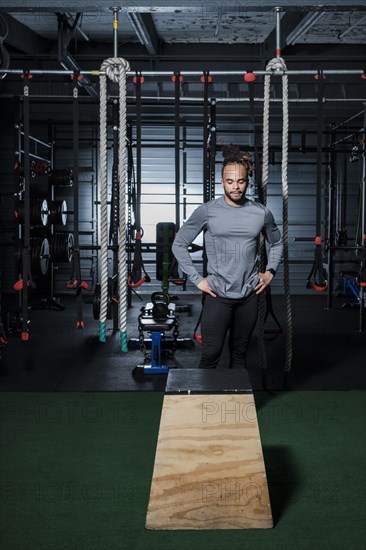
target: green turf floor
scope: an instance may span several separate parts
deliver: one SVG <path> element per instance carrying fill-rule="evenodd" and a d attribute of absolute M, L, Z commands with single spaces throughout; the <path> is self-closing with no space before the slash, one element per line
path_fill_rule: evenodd
<path fill-rule="evenodd" d="M 326 550 L 362 550 L 366 548 L 365 517 L 365 392 L 295 392 L 259 393 L 255 394 L 275 526 L 268 530 L 182 531 L 149 531 L 144 528 L 163 394 L 157 392 L 91 393 L 0 393 L 1 430 L 0 465 L 1 508 L 0 544 L 1 550 L 131 550 L 230 549 L 253 550 L 299 549 Z"/>

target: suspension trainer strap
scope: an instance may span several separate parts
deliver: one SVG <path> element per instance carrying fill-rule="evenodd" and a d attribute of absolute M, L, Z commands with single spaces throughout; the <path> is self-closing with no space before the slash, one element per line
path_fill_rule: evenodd
<path fill-rule="evenodd" d="M 145 282 L 150 283 L 151 279 L 145 269 L 143 261 L 142 252 L 142 241 L 143 233 L 142 228 L 140 231 L 135 233 L 134 256 L 132 270 L 132 274 L 129 275 L 127 281 L 129 287 L 135 289 L 140 287 Z M 141 275 L 143 271 L 144 275 Z"/>
<path fill-rule="evenodd" d="M 74 253 L 73 253 L 75 272 L 75 278 L 74 287 L 76 287 L 77 313 L 77 318 L 76 327 L 80 329 L 84 328 L 84 324 L 82 312 L 82 307 L 83 303 L 82 294 L 83 289 L 87 290 L 89 285 L 84 281 L 82 279 L 81 270 L 79 240 L 79 111 L 78 88 L 79 73 L 74 71 L 73 82 L 73 147 L 74 151 L 73 156 L 73 173 L 74 177 L 73 186 L 74 210 Z"/>
<path fill-rule="evenodd" d="M 321 198 L 322 176 L 322 122 L 323 100 L 323 93 L 324 85 L 323 80 L 323 76 L 320 72 L 318 75 L 318 92 L 317 115 L 317 182 L 316 205 L 316 235 L 319 236 L 321 235 Z"/>
<path fill-rule="evenodd" d="M 127 281 L 129 286 L 134 289 L 139 287 L 146 282 L 150 282 L 150 278 L 145 269 L 142 256 L 142 243 L 143 231 L 141 225 L 141 192 L 142 178 L 141 174 L 142 162 L 142 156 L 141 99 L 141 85 L 144 79 L 139 72 L 134 77 L 136 101 L 136 180 L 134 183 L 134 195 L 133 199 L 134 207 L 135 229 L 135 235 L 134 256 L 132 268 L 132 274 L 129 275 Z M 131 161 L 133 171 L 133 161 L 132 150 L 128 150 L 129 161 L 129 169 L 131 173 Z"/>
<path fill-rule="evenodd" d="M 313 263 L 307 280 L 306 287 L 319 292 L 325 291 L 327 288 L 327 282 L 328 276 L 323 264 L 322 238 L 321 235 L 322 195 L 322 124 L 323 104 L 324 76 L 321 70 L 317 73 L 318 87 L 318 105 L 317 138 L 317 177 L 316 200 L 316 231 L 314 257 Z"/>

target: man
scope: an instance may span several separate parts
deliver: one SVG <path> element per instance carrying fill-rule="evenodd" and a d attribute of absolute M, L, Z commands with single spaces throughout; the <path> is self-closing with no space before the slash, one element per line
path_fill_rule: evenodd
<path fill-rule="evenodd" d="M 227 332 L 230 327 L 230 336 L 231 368 L 245 368 L 247 348 L 256 322 L 258 311 L 258 297 L 270 284 L 282 257 L 283 246 L 280 232 L 277 227 L 272 214 L 267 207 L 246 198 L 245 194 L 248 186 L 248 178 L 253 166 L 250 153 L 242 153 L 236 145 L 224 146 L 223 154 L 224 158 L 221 183 L 225 194 L 218 199 L 203 204 L 197 208 L 177 233 L 172 250 L 182 270 L 186 273 L 193 284 L 205 294 L 205 298 L 201 321 L 202 349 L 200 368 L 217 368 Z M 197 271 L 188 252 L 188 247 L 203 229 L 208 263 L 208 276 L 203 278 Z M 265 273 L 259 272 L 258 261 L 258 238 L 262 230 L 270 246 Z"/>

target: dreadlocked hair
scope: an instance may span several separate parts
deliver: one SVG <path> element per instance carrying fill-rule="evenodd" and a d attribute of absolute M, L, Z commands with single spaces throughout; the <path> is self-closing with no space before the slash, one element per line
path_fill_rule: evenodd
<path fill-rule="evenodd" d="M 223 161 L 223 169 L 228 164 L 242 164 L 247 170 L 249 176 L 252 175 L 252 171 L 254 166 L 253 160 L 251 152 L 247 151 L 240 151 L 240 148 L 235 145 L 231 144 L 223 147 L 223 152 L 222 152 L 224 160 Z"/>

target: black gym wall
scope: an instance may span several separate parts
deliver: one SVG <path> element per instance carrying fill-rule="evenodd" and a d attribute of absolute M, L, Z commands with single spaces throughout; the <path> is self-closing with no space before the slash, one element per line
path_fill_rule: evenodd
<path fill-rule="evenodd" d="M 290 115 L 291 148 L 288 170 L 289 192 L 289 234 L 291 289 L 296 295 L 312 292 L 304 288 L 313 258 L 313 240 L 315 234 L 316 158 L 316 116 L 299 116 L 299 106 L 294 106 Z M 145 231 L 144 242 L 155 242 L 155 225 L 160 221 L 175 221 L 174 168 L 174 104 L 157 109 L 143 106 L 142 147 L 142 224 Z M 16 99 L 1 99 L 1 185 L 3 199 L 1 203 L 1 258 L 2 272 L 1 279 L 3 292 L 11 292 L 16 276 L 14 257 L 15 251 L 11 244 L 17 229 L 13 213 L 14 197 L 4 196 L 15 191 L 14 163 L 17 146 L 17 133 L 14 128 L 19 110 Z M 79 157 L 80 181 L 80 241 L 82 245 L 97 245 L 98 227 L 98 134 L 99 120 L 98 105 L 80 101 L 80 153 Z M 181 133 L 181 222 L 202 202 L 202 105 L 183 108 Z M 71 167 L 73 160 L 72 127 L 72 103 L 55 103 L 38 100 L 31 102 L 31 134 L 48 142 L 51 130 L 54 150 L 54 166 L 58 169 Z M 236 114 L 224 105 L 218 105 L 216 196 L 221 195 L 220 175 L 221 146 L 226 143 L 236 143 L 250 150 L 254 149 L 254 134 L 248 117 Z M 336 176 L 343 179 L 342 170 L 347 167 L 346 229 L 353 245 L 356 234 L 358 192 L 361 175 L 361 162 L 348 162 L 353 143 L 347 143 L 338 155 Z M 271 123 L 271 144 L 272 150 L 269 177 L 268 204 L 280 226 L 282 217 L 281 192 L 281 113 L 277 109 Z M 98 278 L 98 253 L 86 249 L 82 254 L 83 279 L 88 281 L 92 289 Z M 53 266 L 54 294 L 67 292 L 66 287 L 71 267 L 66 263 Z M 359 261 L 353 252 L 338 252 L 336 256 L 336 280 L 344 269 L 358 271 Z M 328 199 L 327 190 L 329 175 L 328 164 L 329 154 L 323 153 L 323 235 L 327 224 L 326 215 Z M 147 292 L 157 289 L 159 284 L 155 279 L 155 254 L 145 254 L 146 267 L 153 280 Z M 69 211 L 73 210 L 72 188 L 55 188 L 55 199 L 66 199 Z M 282 293 L 282 269 L 273 282 L 273 293 Z M 73 216 L 71 212 L 66 226 L 58 229 L 73 232 Z M 134 121 L 134 105 L 130 102 L 128 106 L 128 118 Z M 42 177 L 31 181 L 33 186 L 43 186 Z M 256 197 L 255 184 L 251 182 L 249 193 Z M 201 252 L 195 252 L 194 259 L 199 263 L 201 259 Z M 324 148 L 329 144 L 329 135 L 325 135 L 323 141 Z M 302 139 L 304 131 L 306 135 L 306 147 L 304 151 Z M 309 238 L 309 242 L 295 241 L 298 237 Z M 259 126 L 261 113 L 258 108 L 257 119 Z M 328 131 L 330 126 L 325 125 L 323 130 Z M 188 290 L 194 290 L 189 283 Z M 187 201 L 184 208 L 183 197 Z"/>

